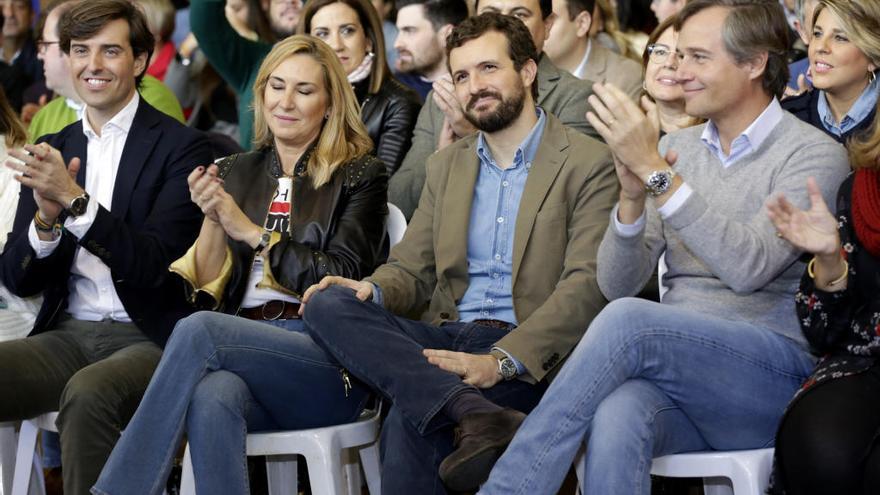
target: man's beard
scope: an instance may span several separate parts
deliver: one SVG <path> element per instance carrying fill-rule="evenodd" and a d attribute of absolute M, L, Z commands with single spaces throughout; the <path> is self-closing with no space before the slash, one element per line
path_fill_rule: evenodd
<path fill-rule="evenodd" d="M 525 94 L 525 88 L 521 87 L 516 93 L 505 99 L 498 93 L 486 90 L 471 96 L 464 113 L 466 119 L 478 129 L 484 132 L 491 133 L 505 129 L 514 121 L 518 118 L 522 111 L 524 106 Z M 493 112 L 479 116 L 472 114 L 472 108 L 474 103 L 482 97 L 493 97 L 501 101 Z"/>

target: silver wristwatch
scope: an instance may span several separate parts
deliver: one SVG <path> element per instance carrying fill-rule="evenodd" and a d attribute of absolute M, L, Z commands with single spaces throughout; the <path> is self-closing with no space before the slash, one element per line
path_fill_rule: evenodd
<path fill-rule="evenodd" d="M 654 170 L 649 176 L 646 182 L 646 191 L 652 196 L 659 196 L 667 192 L 672 186 L 674 177 L 676 176 L 675 172 L 671 169 L 666 169 L 664 170 Z"/>
<path fill-rule="evenodd" d="M 513 379 L 517 376 L 517 369 L 515 363 L 509 356 L 505 356 L 498 359 L 499 364 L 499 368 L 498 372 L 505 381 Z"/>

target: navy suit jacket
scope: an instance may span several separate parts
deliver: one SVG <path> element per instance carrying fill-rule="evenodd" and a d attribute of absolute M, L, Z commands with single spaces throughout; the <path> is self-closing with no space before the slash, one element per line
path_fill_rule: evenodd
<path fill-rule="evenodd" d="M 203 216 L 195 204 L 191 202 L 186 178 L 196 166 L 212 164 L 212 155 L 207 141 L 201 132 L 188 128 L 157 110 L 141 99 L 123 149 L 113 192 L 111 211 L 101 206 L 94 222 L 84 237 L 79 239 L 65 230 L 58 247 L 47 258 L 37 259 L 28 239 L 28 230 L 37 208 L 31 188 L 22 187 L 13 228 L 0 261 L 3 282 L 10 291 L 22 297 L 43 293 L 44 301 L 31 335 L 52 329 L 68 298 L 68 283 L 77 246 L 99 257 L 110 268 L 115 288 L 124 307 L 135 325 L 154 341 L 163 347 L 176 321 L 191 312 L 178 285 L 174 285 L 168 271 L 170 263 L 184 254 L 196 239 Z M 82 186 L 85 182 L 87 143 L 80 120 L 57 133 L 41 139 L 60 151 L 66 163 L 79 156 L 82 165 L 75 180 Z"/>

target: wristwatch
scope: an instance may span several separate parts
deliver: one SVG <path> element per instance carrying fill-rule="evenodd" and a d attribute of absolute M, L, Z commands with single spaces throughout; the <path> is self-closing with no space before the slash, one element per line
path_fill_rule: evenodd
<path fill-rule="evenodd" d="M 85 213 L 87 208 L 90 197 L 87 192 L 83 192 L 83 194 L 71 200 L 70 205 L 66 209 L 68 214 L 73 217 L 77 217 Z"/>
<path fill-rule="evenodd" d="M 500 358 L 497 358 L 499 363 L 499 368 L 498 372 L 505 381 L 511 380 L 517 376 L 517 369 L 515 364 L 513 360 L 508 356 L 504 356 Z"/>
<path fill-rule="evenodd" d="M 646 191 L 652 196 L 659 196 L 667 192 L 671 187 L 676 173 L 671 169 L 666 169 L 664 170 L 654 170 L 649 176 L 646 182 Z"/>

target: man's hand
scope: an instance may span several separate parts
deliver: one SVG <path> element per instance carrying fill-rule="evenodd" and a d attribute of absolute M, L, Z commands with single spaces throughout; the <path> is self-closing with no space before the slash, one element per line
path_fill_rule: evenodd
<path fill-rule="evenodd" d="M 431 363 L 446 371 L 454 373 L 461 377 L 464 383 L 484 389 L 490 388 L 502 380 L 499 371 L 498 359 L 489 354 L 480 355 L 453 351 L 430 349 L 424 349 L 423 353 Z"/>
<path fill-rule="evenodd" d="M 794 89 L 788 86 L 786 86 L 784 90 L 783 99 L 798 96 L 809 90 L 809 87 L 806 81 L 806 74 L 800 74 L 797 79 L 797 89 Z"/>
<path fill-rule="evenodd" d="M 643 98 L 642 105 L 646 108 L 645 113 L 624 93 L 613 85 L 597 83 L 593 85 L 595 94 L 588 97 L 593 109 L 586 116 L 588 120 L 605 140 L 617 160 L 636 176 L 643 180 L 654 170 L 665 167 L 665 162 L 657 150 L 659 138 L 659 121 L 656 106 Z"/>
<path fill-rule="evenodd" d="M 7 161 L 5 166 L 22 174 L 15 177 L 17 181 L 33 190 L 41 218 L 45 221 L 51 223 L 59 216 L 62 210 L 68 206 L 73 199 L 83 194 L 84 190 L 76 183 L 75 179 L 80 167 L 80 158 L 74 158 L 65 166 L 61 153 L 44 142 L 37 145 L 28 144 L 22 149 L 12 149 L 8 154 L 20 162 Z"/>
<path fill-rule="evenodd" d="M 373 294 L 373 284 L 365 281 L 359 281 L 337 276 L 325 276 L 320 282 L 309 287 L 303 295 L 298 315 L 303 316 L 305 306 L 313 294 L 318 291 L 322 291 L 334 285 L 339 285 L 350 289 L 355 290 L 357 298 L 361 301 L 365 301 L 372 300 Z"/>
<path fill-rule="evenodd" d="M 433 99 L 445 116 L 445 120 L 448 124 L 457 139 L 467 136 L 476 132 L 476 129 L 465 117 L 460 103 L 455 96 L 453 83 L 447 77 L 433 82 Z"/>

